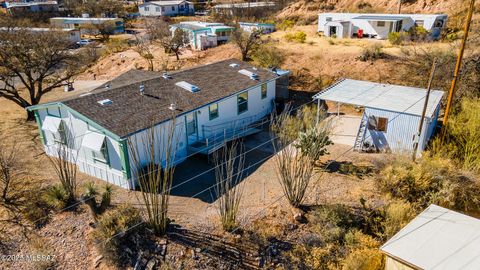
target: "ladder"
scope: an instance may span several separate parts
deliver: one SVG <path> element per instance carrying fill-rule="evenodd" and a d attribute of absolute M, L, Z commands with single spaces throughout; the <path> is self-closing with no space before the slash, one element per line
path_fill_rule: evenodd
<path fill-rule="evenodd" d="M 367 131 L 368 119 L 368 118 L 365 113 L 364 113 L 362 117 L 360 125 L 355 141 L 353 150 L 358 152 L 362 151 L 366 132 Z"/>

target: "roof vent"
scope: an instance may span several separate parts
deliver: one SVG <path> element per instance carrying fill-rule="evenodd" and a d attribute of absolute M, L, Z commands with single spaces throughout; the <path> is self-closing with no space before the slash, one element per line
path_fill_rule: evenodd
<path fill-rule="evenodd" d="M 179 81 L 181 82 L 177 82 L 175 85 L 180 87 L 191 92 L 196 92 L 200 91 L 200 88 L 196 86 L 184 81 Z"/>
<path fill-rule="evenodd" d="M 98 101 L 99 104 L 103 106 L 112 104 L 113 103 L 112 100 L 108 99 L 105 99 Z"/>
<path fill-rule="evenodd" d="M 177 108 L 176 104 L 173 103 L 171 104 L 170 105 L 168 108 L 173 111 L 177 110 Z"/>
<path fill-rule="evenodd" d="M 172 79 L 172 76 L 166 72 L 165 71 L 162 75 L 163 78 L 166 79 Z"/>
<path fill-rule="evenodd" d="M 245 69 L 243 69 L 238 71 L 239 73 L 249 77 L 250 79 L 254 80 L 258 80 L 259 77 L 258 74 L 252 72 Z"/>
<path fill-rule="evenodd" d="M 109 83 L 108 82 L 105 86 L 106 89 L 110 89 L 111 88 L 111 84 Z"/>
<path fill-rule="evenodd" d="M 235 68 L 239 67 L 239 64 L 235 63 L 233 63 L 229 65 L 231 68 Z"/>
<path fill-rule="evenodd" d="M 143 97 L 145 91 L 145 87 L 143 83 L 141 83 L 139 87 L 140 93 Z"/>

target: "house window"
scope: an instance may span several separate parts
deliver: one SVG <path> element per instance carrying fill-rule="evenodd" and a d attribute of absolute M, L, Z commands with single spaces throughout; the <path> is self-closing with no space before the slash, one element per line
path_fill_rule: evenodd
<path fill-rule="evenodd" d="M 187 115 L 186 119 L 186 123 L 187 135 L 188 136 L 196 134 L 196 127 L 195 116 L 192 112 L 192 114 Z"/>
<path fill-rule="evenodd" d="M 175 6 L 172 6 L 172 11 L 175 11 Z"/>
<path fill-rule="evenodd" d="M 213 104 L 209 106 L 209 120 L 212 120 L 218 117 L 219 115 L 218 107 L 218 103 L 214 104 Z"/>
<path fill-rule="evenodd" d="M 162 12 L 165 12 L 165 7 L 162 6 L 161 9 Z"/>
<path fill-rule="evenodd" d="M 237 96 L 237 100 L 238 114 L 240 114 L 246 111 L 248 111 L 248 92 L 243 92 L 245 93 L 242 93 Z"/>
<path fill-rule="evenodd" d="M 416 20 L 415 23 L 416 26 L 422 26 L 423 28 L 424 24 L 424 20 Z"/>
<path fill-rule="evenodd" d="M 149 11 L 149 7 L 144 7 L 145 12 L 146 11 Z"/>
<path fill-rule="evenodd" d="M 331 22 L 332 21 L 332 17 L 326 17 L 326 22 Z"/>
<path fill-rule="evenodd" d="M 160 12 L 160 7 L 156 7 L 156 12 Z"/>
<path fill-rule="evenodd" d="M 104 141 L 100 150 L 101 151 L 92 151 L 94 161 L 98 163 L 109 164 L 109 156 L 108 151 L 107 142 L 105 139 Z"/>
<path fill-rule="evenodd" d="M 385 27 L 385 21 L 378 21 L 377 24 L 378 27 Z"/>
<path fill-rule="evenodd" d="M 387 132 L 388 120 L 388 118 L 372 116 L 369 116 L 368 121 L 368 129 L 371 130 L 379 131 L 383 132 Z"/>
<path fill-rule="evenodd" d="M 262 84 L 261 87 L 261 98 L 264 99 L 267 97 L 267 84 L 265 83 L 266 84 Z"/>
<path fill-rule="evenodd" d="M 61 117 L 61 115 L 60 108 L 47 108 L 46 111 L 47 111 L 47 115 L 57 117 Z"/>
<path fill-rule="evenodd" d="M 64 121 L 62 120 L 59 125 L 57 132 L 58 133 L 54 135 L 54 140 L 55 142 L 60 144 L 65 145 L 67 144 L 67 130 Z"/>

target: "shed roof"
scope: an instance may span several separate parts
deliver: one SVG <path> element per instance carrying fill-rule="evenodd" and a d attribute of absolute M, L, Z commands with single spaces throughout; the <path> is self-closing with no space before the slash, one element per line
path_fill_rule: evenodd
<path fill-rule="evenodd" d="M 314 96 L 314 99 L 320 99 L 365 107 L 385 110 L 415 115 L 421 116 L 423 110 L 427 89 L 395 85 L 349 79 L 343 79 L 335 83 Z M 430 95 L 426 113 L 426 117 L 432 117 L 444 94 L 442 91 L 432 90 Z"/>
<path fill-rule="evenodd" d="M 383 15 L 361 15 L 357 17 L 351 18 L 354 19 L 359 19 L 373 21 L 401 21 L 401 20 L 409 18 L 410 17 L 404 16 L 393 16 L 385 15 L 381 14 Z"/>
<path fill-rule="evenodd" d="M 393 258 L 412 265 L 422 269 L 439 269 L 452 270 L 461 269 L 465 270 L 474 269 L 478 269 L 480 262 L 480 220 L 475 218 L 452 211 L 432 204 L 381 247 L 382 251 Z"/>
<path fill-rule="evenodd" d="M 66 100 L 60 102 L 118 136 L 123 138 L 137 132 L 148 128 L 153 124 L 160 123 L 172 118 L 172 111 L 168 108 L 172 103 L 176 104 L 178 114 L 185 113 L 204 106 L 276 78 L 276 74 L 266 69 L 255 67 L 247 63 L 234 59 L 222 61 L 171 73 L 171 79 L 162 78 L 162 73 L 145 71 L 130 71 L 109 82 L 110 88 L 104 86 L 75 98 Z M 176 85 L 179 81 L 185 81 L 202 89 L 194 94 Z M 254 80 L 237 72 L 242 69 L 246 69 L 258 74 L 258 80 Z M 100 105 L 99 101 L 108 99 L 112 102 L 107 105 Z M 144 95 L 140 95 L 140 86 L 143 82 L 144 88 Z M 32 106 L 29 110 L 35 110 L 37 106 Z M 234 64 L 239 65 L 234 67 L 229 65 Z"/>

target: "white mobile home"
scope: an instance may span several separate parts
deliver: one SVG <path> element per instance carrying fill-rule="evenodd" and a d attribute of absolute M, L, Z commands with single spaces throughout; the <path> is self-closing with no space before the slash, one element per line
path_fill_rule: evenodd
<path fill-rule="evenodd" d="M 191 21 L 187 21 L 172 25 L 171 24 L 170 28 L 173 34 L 176 29 L 181 29 L 188 33 L 189 38 L 189 42 L 192 48 L 198 50 L 203 50 L 208 48 L 215 47 L 219 44 L 225 43 L 229 41 L 232 31 L 236 28 L 220 23 L 209 22 Z"/>
<path fill-rule="evenodd" d="M 314 96 L 319 103 L 323 100 L 335 103 L 339 106 L 343 104 L 347 104 L 365 108 L 359 123 L 358 130 L 353 146 L 356 151 L 372 150 L 402 153 L 411 153 L 414 148 L 414 143 L 418 142 L 419 153 L 424 150 L 429 140 L 434 135 L 443 95 L 443 91 L 432 90 L 429 97 L 422 132 L 418 135 L 419 125 L 425 102 L 427 91 L 424 89 L 348 79 L 344 79 L 333 84 Z"/>
<path fill-rule="evenodd" d="M 156 1 L 146 2 L 143 4 L 139 5 L 139 12 L 141 16 L 184 16 L 193 15 L 195 12 L 193 3 L 188 1 L 182 0 L 176 1 Z"/>
<path fill-rule="evenodd" d="M 253 124 L 268 116 L 274 108 L 274 102 L 276 95 L 276 81 L 283 77 L 269 70 L 258 68 L 237 60 L 231 59 L 164 75 L 154 72 L 133 70 L 126 73 L 97 89 L 72 99 L 29 107 L 28 110 L 34 111 L 46 153 L 54 156 L 59 144 L 66 144 L 63 139 L 67 133 L 75 138 L 74 143 L 68 144 L 71 151 L 79 154 L 76 162 L 80 171 L 124 188 L 133 189 L 136 184 L 136 172 L 130 145 L 135 145 L 141 150 L 142 140 L 152 128 L 164 133 L 167 127 L 175 122 L 175 134 L 178 144 L 175 154 L 175 163 L 183 162 L 188 156 L 195 154 L 209 154 L 221 147 L 226 141 L 251 134 L 258 131 Z M 163 165 L 164 160 L 149 160 L 147 156 L 141 158 L 142 165 L 152 162 Z"/>
<path fill-rule="evenodd" d="M 386 39 L 391 32 L 396 32 L 407 31 L 416 26 L 421 26 L 430 32 L 432 39 L 438 39 L 443 28 L 446 24 L 448 16 L 444 14 L 370 14 L 348 13 L 320 13 L 318 19 L 318 32 L 322 32 L 325 36 L 341 38 L 366 37 L 381 39 Z"/>
<path fill-rule="evenodd" d="M 479 269 L 480 263 L 480 220 L 436 205 L 432 204 L 383 245 L 380 249 L 386 256 L 385 270 L 409 270 L 432 269 L 455 270 L 475 270 Z"/>
<path fill-rule="evenodd" d="M 99 25 L 109 23 L 107 24 L 112 24 L 112 30 L 111 34 L 120 34 L 124 33 L 124 23 L 123 19 L 119 18 L 104 18 L 82 17 L 55 17 L 50 19 L 50 23 L 52 27 L 59 28 L 66 28 L 81 29 L 88 25 Z"/>
<path fill-rule="evenodd" d="M 240 28 L 247 32 L 260 31 L 261 31 L 262 34 L 267 34 L 271 33 L 275 31 L 275 26 L 274 24 L 266 23 L 256 23 L 244 22 L 240 22 L 239 24 Z"/>

